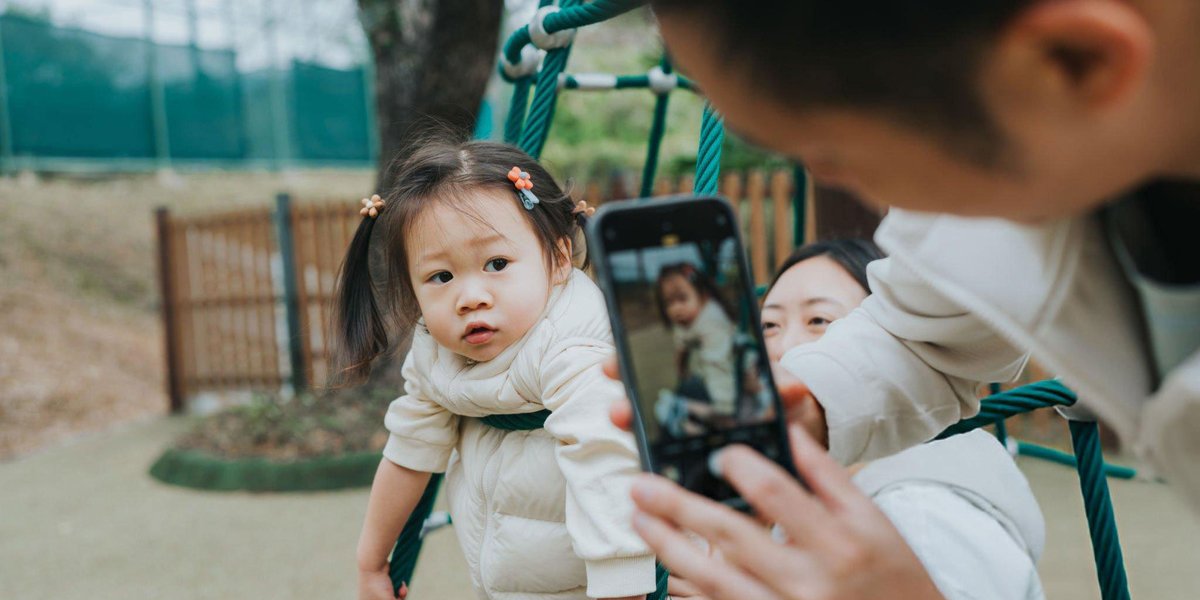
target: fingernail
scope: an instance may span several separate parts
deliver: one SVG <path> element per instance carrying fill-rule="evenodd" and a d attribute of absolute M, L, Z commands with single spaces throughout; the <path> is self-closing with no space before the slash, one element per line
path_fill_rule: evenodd
<path fill-rule="evenodd" d="M 722 480 L 723 476 L 720 462 L 720 458 L 724 451 L 723 449 L 719 449 L 710 453 L 707 460 L 707 467 L 711 475 Z"/>
<path fill-rule="evenodd" d="M 641 529 L 646 527 L 649 523 L 649 518 L 643 513 L 639 511 L 634 511 L 632 519 L 632 523 L 635 528 Z"/>
<path fill-rule="evenodd" d="M 654 497 L 653 484 L 644 477 L 640 477 L 634 481 L 631 490 L 631 494 L 634 499 L 638 501 L 645 502 L 650 500 Z"/>

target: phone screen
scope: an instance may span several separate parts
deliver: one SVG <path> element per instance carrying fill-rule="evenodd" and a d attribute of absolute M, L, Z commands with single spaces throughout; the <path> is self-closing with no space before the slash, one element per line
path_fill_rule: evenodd
<path fill-rule="evenodd" d="M 599 234 L 604 235 L 601 271 L 614 318 L 627 383 L 639 417 L 644 451 L 649 455 L 648 468 L 710 498 L 740 501 L 733 489 L 710 473 L 706 463 L 713 450 L 731 443 L 746 443 L 791 469 L 789 461 L 781 456 L 783 433 L 779 407 L 764 350 L 756 301 L 748 281 L 742 247 L 730 209 L 720 200 L 692 200 L 656 203 L 602 215 Z"/>

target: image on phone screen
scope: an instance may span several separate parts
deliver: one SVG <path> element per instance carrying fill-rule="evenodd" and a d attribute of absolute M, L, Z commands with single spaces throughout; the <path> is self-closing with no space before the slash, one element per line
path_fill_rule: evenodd
<path fill-rule="evenodd" d="M 746 443 L 775 459 L 781 450 L 777 406 L 758 327 L 756 299 L 748 293 L 739 240 L 730 226 L 701 228 L 683 226 L 642 241 L 630 249 L 619 242 L 606 253 L 606 271 L 615 296 L 624 339 L 626 366 L 632 369 L 632 385 L 653 470 L 692 490 L 717 499 L 737 497 L 735 492 L 722 480 L 710 475 L 706 461 L 713 450 L 731 443 Z"/>

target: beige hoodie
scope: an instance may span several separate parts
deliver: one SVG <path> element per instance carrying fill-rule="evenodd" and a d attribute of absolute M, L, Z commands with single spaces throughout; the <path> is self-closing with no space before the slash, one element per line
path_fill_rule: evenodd
<path fill-rule="evenodd" d="M 875 237 L 890 257 L 871 264 L 868 272 L 873 293 L 858 309 L 833 324 L 821 341 L 796 347 L 783 356 L 781 365 L 805 381 L 826 410 L 831 454 L 845 464 L 886 456 L 929 439 L 948 426 L 979 411 L 975 391 L 980 382 L 1013 380 L 1031 354 L 1080 394 L 1079 406 L 1063 411 L 1078 418 L 1099 417 L 1155 467 L 1200 511 L 1200 392 L 1200 352 L 1178 366 L 1155 389 L 1149 354 L 1134 294 L 1113 256 L 1098 215 L 1028 226 L 998 219 L 954 217 L 892 210 Z"/>
<path fill-rule="evenodd" d="M 423 327 L 418 328 L 403 368 L 406 394 L 392 403 L 384 421 L 391 434 L 383 455 L 398 465 L 425 472 L 445 472 L 451 515 L 479 598 L 511 600 L 558 600 L 619 597 L 649 593 L 655 589 L 654 556 L 630 526 L 632 511 L 629 488 L 639 468 L 634 439 L 611 424 L 607 412 L 612 401 L 624 395 L 620 384 L 604 377 L 600 364 L 615 351 L 602 292 L 578 269 L 565 284 L 554 289 L 542 319 L 519 341 L 488 362 L 473 363 L 437 345 Z M 534 412 L 552 410 L 543 430 L 500 431 L 482 424 L 476 417 Z"/>

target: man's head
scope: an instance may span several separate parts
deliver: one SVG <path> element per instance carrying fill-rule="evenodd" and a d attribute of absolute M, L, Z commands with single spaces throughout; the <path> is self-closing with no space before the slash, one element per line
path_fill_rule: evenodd
<path fill-rule="evenodd" d="M 652 0 L 664 37 L 675 59 L 700 85 L 730 126 L 755 142 L 804 162 L 819 179 L 849 188 L 878 203 L 925 210 L 1034 220 L 1082 212 L 1148 177 L 1167 171 L 1200 171 L 1200 152 L 1184 163 L 1200 123 L 1190 115 L 1200 109 L 1200 90 L 1192 89 L 1200 50 L 1194 35 L 1200 3 L 1182 0 L 926 0 L 922 2 L 838 2 L 811 0 L 748 3 L 731 0 Z"/>

